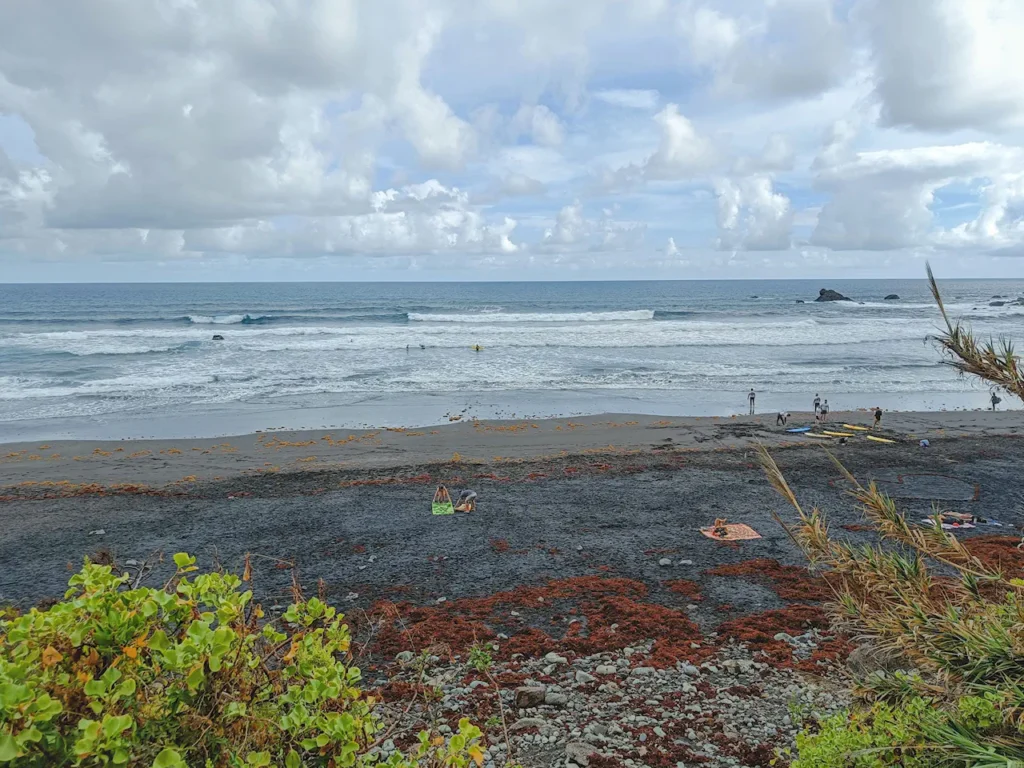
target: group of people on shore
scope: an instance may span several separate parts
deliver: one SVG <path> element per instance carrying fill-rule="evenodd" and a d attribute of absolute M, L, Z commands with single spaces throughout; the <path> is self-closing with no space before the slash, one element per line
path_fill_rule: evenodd
<path fill-rule="evenodd" d="M 820 422 L 827 422 L 830 408 L 827 398 L 823 400 L 819 394 L 815 394 L 813 402 L 813 408 L 815 421 Z M 749 407 L 749 415 L 755 415 L 756 392 L 752 387 L 747 396 Z M 776 426 L 786 426 L 790 414 L 780 410 L 777 414 Z M 877 407 L 873 410 L 874 420 L 874 425 L 876 428 L 880 424 L 883 412 L 881 408 Z"/>

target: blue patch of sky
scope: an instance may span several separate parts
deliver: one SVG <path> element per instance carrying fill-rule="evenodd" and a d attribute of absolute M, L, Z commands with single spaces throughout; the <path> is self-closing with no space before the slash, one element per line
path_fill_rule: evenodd
<path fill-rule="evenodd" d="M 9 114 L 0 114 L 0 146 L 15 165 L 24 166 L 36 166 L 46 164 L 48 159 L 40 152 L 36 143 L 34 131 L 24 119 L 17 115 Z"/>

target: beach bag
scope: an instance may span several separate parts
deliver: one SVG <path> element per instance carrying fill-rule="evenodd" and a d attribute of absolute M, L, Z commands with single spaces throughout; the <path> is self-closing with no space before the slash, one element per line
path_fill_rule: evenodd
<path fill-rule="evenodd" d="M 432 514 L 436 516 L 441 515 L 453 515 L 455 511 L 450 495 L 446 488 L 443 485 L 438 487 L 434 495 L 432 505 Z"/>

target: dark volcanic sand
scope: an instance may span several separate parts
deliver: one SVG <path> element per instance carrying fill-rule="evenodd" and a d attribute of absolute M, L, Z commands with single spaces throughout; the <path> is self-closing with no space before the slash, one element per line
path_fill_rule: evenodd
<path fill-rule="evenodd" d="M 202 569 L 219 563 L 240 572 L 245 553 L 294 562 L 306 594 L 316 593 L 318 579 L 323 579 L 327 597 L 350 614 L 382 597 L 427 604 L 441 597 L 481 596 L 553 579 L 592 574 L 627 577 L 646 583 L 652 600 L 681 608 L 689 600 L 664 589 L 666 579 L 691 579 L 700 583 L 705 599 L 692 614 L 707 629 L 726 617 L 721 604 L 732 605 L 729 615 L 759 612 L 784 605 L 771 590 L 745 580 L 704 575 L 713 566 L 764 557 L 801 565 L 801 555 L 771 515 L 774 509 L 790 520 L 795 514 L 766 484 L 751 449 L 702 453 L 661 451 L 622 457 L 571 457 L 512 465 L 472 466 L 447 464 L 388 471 L 388 476 L 419 477 L 410 482 L 337 489 L 341 482 L 385 477 L 381 472 L 328 472 L 236 478 L 228 482 L 195 486 L 183 497 L 118 496 L 9 501 L 0 503 L 0 601 L 26 606 L 62 594 L 68 578 L 86 556 L 105 548 L 121 563 L 184 550 L 197 556 Z M 1006 527 L 965 530 L 961 535 L 1014 534 L 1023 521 L 1024 470 L 1018 437 L 936 439 L 927 450 L 908 444 L 832 446 L 859 479 L 878 478 L 892 494 L 925 496 L 898 502 L 915 519 L 930 512 L 932 495 L 946 508 L 999 518 Z M 824 452 L 814 445 L 776 450 L 774 454 L 801 502 L 823 508 L 838 535 L 862 539 L 867 534 L 846 532 L 838 526 L 862 522 Z M 436 482 L 476 489 L 480 496 L 476 513 L 433 518 L 428 509 Z M 291 572 L 257 558 L 254 588 L 265 605 L 287 603 Z M 754 526 L 765 538 L 729 546 L 703 537 L 697 529 L 722 516 Z M 693 565 L 658 566 L 662 557 L 693 560 Z M 147 580 L 154 584 L 170 572 L 165 562 Z M 490 473 L 510 480 L 473 477 Z M 228 500 L 233 492 L 252 496 Z"/>

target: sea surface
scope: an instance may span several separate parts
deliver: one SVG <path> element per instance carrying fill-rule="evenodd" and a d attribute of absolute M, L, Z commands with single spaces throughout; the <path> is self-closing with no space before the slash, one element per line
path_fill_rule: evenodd
<path fill-rule="evenodd" d="M 816 392 L 829 399 L 832 410 L 874 406 L 905 409 L 982 408 L 989 404 L 986 386 L 957 378 L 928 337 L 938 329 L 939 316 L 924 281 L 743 281 L 351 284 L 329 283 L 0 285 L 0 441 L 43 438 L 181 437 L 249 432 L 255 429 L 419 425 L 447 422 L 449 414 L 486 417 L 535 417 L 604 412 L 642 412 L 672 415 L 726 415 L 746 410 L 745 392 L 756 388 L 758 411 L 807 410 Z M 1024 339 L 1024 306 L 989 304 L 1024 296 L 1024 281 L 943 281 L 942 291 L 952 313 L 967 319 L 980 334 Z M 853 302 L 814 303 L 821 286 L 839 290 Z"/>

